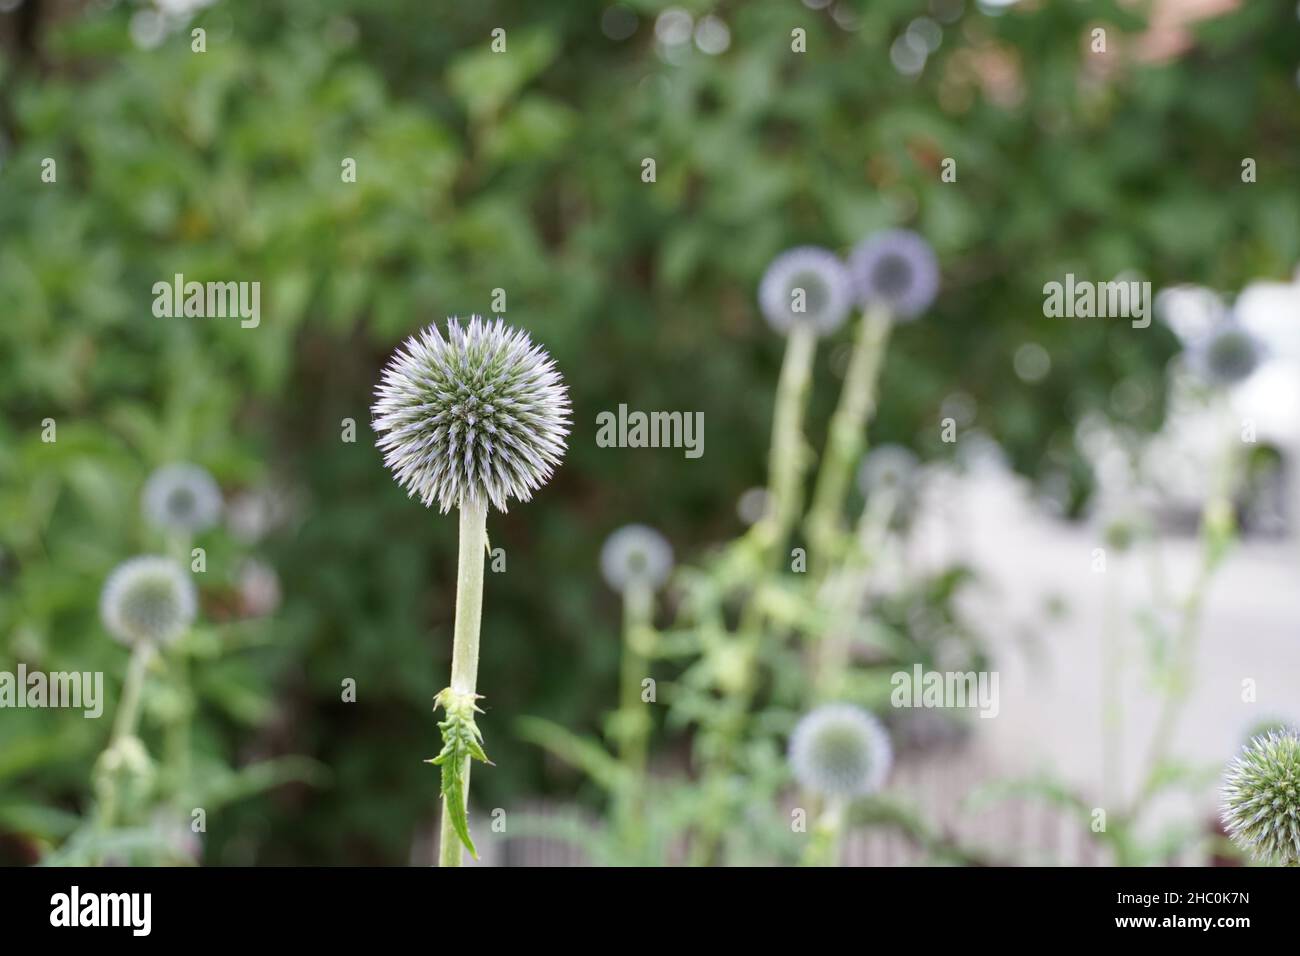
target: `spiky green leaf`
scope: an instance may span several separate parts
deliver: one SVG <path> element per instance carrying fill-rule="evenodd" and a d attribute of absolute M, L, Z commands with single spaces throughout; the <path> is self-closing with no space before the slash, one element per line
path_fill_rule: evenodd
<path fill-rule="evenodd" d="M 444 743 L 438 756 L 427 761 L 441 768 L 441 793 L 456 833 L 473 858 L 478 860 L 478 853 L 470 835 L 466 805 L 466 772 L 471 759 L 491 765 L 482 747 L 482 736 L 474 720 L 474 714 L 483 712 L 474 704 L 480 695 L 457 691 L 449 686 L 435 697 L 435 708 L 442 707 L 448 716 L 438 724 Z"/>

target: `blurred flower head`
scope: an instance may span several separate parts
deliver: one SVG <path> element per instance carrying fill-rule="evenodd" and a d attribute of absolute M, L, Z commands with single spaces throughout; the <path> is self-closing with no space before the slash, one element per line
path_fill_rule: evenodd
<path fill-rule="evenodd" d="M 939 270 L 937 260 L 931 246 L 918 234 L 908 230 L 885 230 L 871 235 L 853 250 L 849 259 L 849 267 L 857 298 L 863 305 L 874 302 L 886 304 L 898 319 L 912 319 L 927 309 L 936 297 L 939 286 Z"/>
<path fill-rule="evenodd" d="M 236 493 L 228 501 L 224 510 L 227 528 L 232 536 L 247 544 L 256 544 L 273 531 L 291 520 L 300 507 L 296 494 L 290 490 L 270 485 L 263 485 Z"/>
<path fill-rule="evenodd" d="M 1291 866 L 1300 865 L 1300 735 L 1284 729 L 1254 738 L 1228 766 L 1222 790 L 1222 822 L 1233 843 L 1260 862 Z"/>
<path fill-rule="evenodd" d="M 1300 279 L 1289 283 L 1271 282 L 1255 282 L 1244 288 L 1234 303 L 1234 313 L 1243 328 L 1258 338 L 1271 354 L 1294 361 L 1300 361 Z"/>
<path fill-rule="evenodd" d="M 828 797 L 853 798 L 875 793 L 882 786 L 892 764 L 892 750 L 887 733 L 876 719 L 859 707 L 843 703 L 822 705 L 801 719 L 791 736 L 789 754 L 792 769 L 798 782 L 807 791 Z"/>
<path fill-rule="evenodd" d="M 101 595 L 100 612 L 104 625 L 115 638 L 128 645 L 145 642 L 160 646 L 170 644 L 183 634 L 195 617 L 197 606 L 196 589 L 190 576 L 180 564 L 169 558 L 154 556 L 140 556 L 122 563 L 108 576 Z"/>
<path fill-rule="evenodd" d="M 602 573 L 609 585 L 621 593 L 634 584 L 641 584 L 657 590 L 666 580 L 673 566 L 673 555 L 671 545 L 663 535 L 653 528 L 640 524 L 625 526 L 614 531 L 606 540 L 601 550 L 600 561 Z"/>
<path fill-rule="evenodd" d="M 785 334 L 797 325 L 808 324 L 819 335 L 829 335 L 842 325 L 852 306 L 852 286 L 849 274 L 841 260 L 833 253 L 821 247 L 803 246 L 790 249 L 777 256 L 768 267 L 760 283 L 758 295 L 761 311 L 768 322 L 776 331 Z"/>
<path fill-rule="evenodd" d="M 1193 347 L 1204 341 L 1226 316 L 1226 305 L 1218 293 L 1205 287 L 1192 285 L 1178 285 L 1163 289 L 1156 295 L 1155 308 L 1157 316 L 1172 329 L 1184 347 Z"/>
<path fill-rule="evenodd" d="M 220 518 L 223 502 L 220 490 L 215 480 L 205 469 L 191 464 L 179 463 L 160 467 L 151 474 L 145 485 L 142 496 L 143 511 L 150 523 L 161 529 L 191 533 L 201 532 L 215 525 Z"/>
<path fill-rule="evenodd" d="M 863 459 L 858 476 L 859 488 L 864 496 L 869 497 L 874 493 L 886 492 L 900 496 L 910 489 L 917 475 L 920 461 L 913 452 L 901 445 L 887 444 L 872 449 Z"/>
<path fill-rule="evenodd" d="M 525 501 L 548 480 L 562 458 L 569 429 L 570 399 L 553 360 L 520 330 L 473 316 L 465 328 L 456 317 L 449 320 L 446 338 L 434 324 L 406 340 L 384 371 L 373 408 L 373 428 L 380 436 L 377 444 L 399 483 L 427 507 L 437 501 L 443 514 L 467 501 L 487 501 L 503 512 L 510 497 Z"/>
<path fill-rule="evenodd" d="M 760 487 L 752 487 L 743 492 L 737 502 L 737 514 L 746 525 L 754 525 L 764 518 L 768 511 L 769 505 L 769 494 L 766 488 Z"/>
<path fill-rule="evenodd" d="M 251 617 L 264 617 L 273 614 L 279 607 L 282 596 L 280 579 L 274 568 L 262 561 L 255 559 L 248 559 L 240 565 L 237 577 L 237 587 L 242 614 Z"/>
<path fill-rule="evenodd" d="M 1187 351 L 1188 367 L 1201 378 L 1211 384 L 1222 386 L 1236 385 L 1249 377 L 1261 363 L 1263 356 L 1262 345 L 1256 337 L 1236 323 L 1227 323 L 1212 331 L 1202 342 Z"/>

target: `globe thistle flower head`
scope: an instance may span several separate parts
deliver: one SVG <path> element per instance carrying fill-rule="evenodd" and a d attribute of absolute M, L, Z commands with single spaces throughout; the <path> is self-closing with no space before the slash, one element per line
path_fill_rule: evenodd
<path fill-rule="evenodd" d="M 1231 386 L 1242 382 L 1252 374 L 1264 358 L 1262 343 L 1248 331 L 1233 321 L 1218 328 L 1187 353 L 1189 366 L 1198 375 L 1211 384 L 1222 386 Z"/>
<path fill-rule="evenodd" d="M 504 512 L 511 497 L 525 502 L 547 481 L 562 458 L 569 429 L 570 399 L 552 359 L 521 330 L 473 316 L 466 327 L 451 317 L 445 336 L 434 324 L 406 340 L 384 371 L 372 411 L 374 429 L 380 436 L 377 443 L 400 485 L 427 507 L 436 502 L 443 513 L 466 502 L 486 501 Z"/>
<path fill-rule="evenodd" d="M 1257 737 L 1228 765 L 1222 790 L 1222 822 L 1232 842 L 1260 862 L 1289 866 L 1300 866 L 1300 735 L 1285 729 Z"/>
<path fill-rule="evenodd" d="M 601 550 L 600 561 L 602 573 L 608 583 L 615 591 L 623 592 L 636 583 L 656 589 L 666 581 L 673 566 L 673 553 L 669 541 L 656 530 L 647 526 L 634 524 L 617 529 L 606 540 Z"/>
<path fill-rule="evenodd" d="M 864 456 L 858 475 L 859 488 L 864 496 L 869 497 L 874 493 L 887 492 L 897 495 L 904 495 L 911 489 L 920 466 L 918 457 L 911 451 L 903 446 L 888 444 L 879 446 Z"/>
<path fill-rule="evenodd" d="M 758 295 L 760 308 L 768 323 L 778 332 L 786 334 L 798 325 L 809 325 L 817 335 L 829 335 L 842 325 L 853 305 L 852 286 L 848 271 L 840 259 L 833 253 L 821 247 L 803 246 L 790 249 L 777 256 L 768 267 L 761 280 Z"/>
<path fill-rule="evenodd" d="M 196 589 L 190 576 L 180 564 L 169 558 L 154 556 L 140 556 L 122 563 L 110 574 L 101 593 L 100 608 L 101 619 L 112 636 L 128 646 L 146 642 L 160 647 L 169 644 L 181 636 L 194 620 L 197 606 Z"/>
<path fill-rule="evenodd" d="M 850 799 L 868 795 L 879 790 L 888 775 L 892 762 L 892 748 L 887 734 L 878 721 L 864 710 L 851 704 L 838 703 L 821 706 L 804 716 L 797 725 L 790 739 L 789 758 L 796 779 L 806 791 L 827 797 Z"/>
<path fill-rule="evenodd" d="M 860 304 L 881 303 L 886 304 L 897 318 L 905 320 L 914 318 L 927 309 L 936 297 L 939 286 L 939 270 L 937 260 L 931 247 L 920 235 L 908 230 L 886 230 L 871 235 L 857 246 L 850 255 L 849 268 Z"/>
<path fill-rule="evenodd" d="M 150 523 L 161 529 L 191 533 L 201 532 L 215 525 L 219 519 L 223 505 L 221 492 L 215 480 L 206 470 L 193 464 L 179 463 L 160 467 L 151 474 L 144 487 L 142 498 L 143 512 Z"/>

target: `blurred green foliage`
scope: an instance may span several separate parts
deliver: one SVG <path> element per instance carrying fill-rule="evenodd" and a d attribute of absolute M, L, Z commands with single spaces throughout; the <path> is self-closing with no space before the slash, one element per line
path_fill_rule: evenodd
<path fill-rule="evenodd" d="M 280 572 L 285 601 L 275 618 L 241 621 L 227 611 L 237 559 L 250 548 L 223 531 L 210 535 L 203 601 L 212 639 L 236 644 L 200 674 L 196 748 L 237 766 L 257 755 L 308 754 L 331 769 L 328 786 L 290 785 L 212 816 L 205 862 L 403 862 L 438 806 L 433 695 L 446 683 L 454 586 L 454 523 L 406 499 L 382 467 L 365 422 L 376 373 L 399 338 L 445 315 L 490 311 L 494 288 L 507 291 L 506 319 L 529 330 L 555 356 L 573 391 L 576 425 L 567 464 L 539 497 L 489 524 L 509 568 L 488 578 L 481 683 L 495 768 L 474 776 L 479 807 L 574 781 L 510 732 L 512 718 L 529 713 L 589 731 L 614 702 L 619 610 L 596 574 L 596 552 L 607 531 L 633 520 L 660 526 L 682 552 L 737 532 L 736 497 L 762 480 L 780 342 L 759 319 L 752 294 L 764 266 L 781 249 L 807 241 L 843 250 L 872 230 L 899 222 L 923 232 L 940 254 L 945 285 L 935 312 L 895 335 L 873 437 L 938 455 L 941 408 L 956 393 L 1026 475 L 1070 478 L 1073 510 L 1085 506 L 1089 480 L 1071 435 L 1082 411 L 1105 410 L 1121 380 L 1149 397 L 1134 424 L 1158 425 L 1171 337 L 1159 327 L 1043 318 L 1041 285 L 1067 271 L 1236 288 L 1253 277 L 1285 275 L 1300 257 L 1300 140 L 1294 3 L 1265 0 L 1198 27 L 1196 47 L 1173 62 L 1140 64 L 1121 52 L 1142 28 L 1139 10 L 1111 2 L 1038 4 L 992 17 L 967 4 L 917 79 L 896 72 L 888 47 L 927 5 L 909 0 L 842 0 L 855 29 L 795 2 L 680 3 L 730 25 L 731 48 L 713 57 L 688 46 L 664 57 L 654 41 L 655 0 L 630 2 L 639 26 L 622 42 L 601 33 L 602 2 L 427 4 L 395 0 L 215 4 L 193 20 L 208 31 L 207 53 L 193 54 L 183 19 L 155 49 L 133 45 L 129 23 L 145 6 L 26 2 L 0 21 L 0 664 L 107 672 L 112 705 L 126 652 L 106 638 L 95 614 L 100 583 L 120 559 L 158 546 L 139 521 L 138 494 L 149 469 L 176 458 L 201 463 L 231 492 L 275 486 L 296 502 L 293 518 L 254 548 Z M 4 711 L 0 725 L 0 853 L 18 860 L 67 834 L 109 727 L 62 711 Z M 704 411 L 708 442 L 698 463 L 670 451 L 597 449 L 595 414 L 617 406 Z M 150 287 L 178 272 L 190 280 L 261 281 L 263 322 L 254 330 L 227 319 L 154 319 Z M 846 343 L 822 350 L 810 417 L 816 444 L 836 394 Z M 1032 386 L 1012 374 L 1012 354 L 1026 341 L 1048 349 L 1052 373 Z M 1101 62 L 1083 39 L 1092 24 L 1108 23 L 1114 56 Z M 1258 183 L 1241 183 L 1242 158 L 1258 161 Z M 43 158 L 57 160 L 58 183 L 40 182 Z M 940 182 L 942 158 L 957 159 L 957 182 Z M 490 52 L 493 28 L 507 29 L 507 53 Z M 792 28 L 807 30 L 807 53 L 791 53 Z M 357 183 L 340 181 L 343 158 L 356 159 Z M 356 679 L 357 703 L 340 702 L 343 679 Z M 641 182 L 643 158 L 657 160 L 657 182 Z M 45 418 L 57 422 L 57 443 L 41 441 Z M 341 441 L 346 418 L 357 422 L 357 442 Z"/>

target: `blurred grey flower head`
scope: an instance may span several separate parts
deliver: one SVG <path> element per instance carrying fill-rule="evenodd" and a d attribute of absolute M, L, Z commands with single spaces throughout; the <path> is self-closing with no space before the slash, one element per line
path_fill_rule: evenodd
<path fill-rule="evenodd" d="M 1232 842 L 1259 862 L 1300 867 L 1300 736 L 1288 729 L 1257 737 L 1228 765 L 1222 790 L 1222 822 Z"/>
<path fill-rule="evenodd" d="M 737 502 L 737 514 L 744 523 L 751 526 L 756 524 L 766 516 L 769 508 L 769 494 L 766 488 L 760 487 L 752 487 L 743 492 Z"/>
<path fill-rule="evenodd" d="M 656 589 L 665 583 L 673 567 L 673 553 L 670 543 L 659 531 L 644 525 L 635 524 L 622 527 L 610 534 L 602 547 L 600 558 L 602 574 L 609 585 L 620 593 L 636 583 Z"/>
<path fill-rule="evenodd" d="M 886 492 L 901 495 L 910 490 L 917 476 L 920 465 L 919 459 L 912 451 L 901 445 L 885 444 L 872 449 L 863 459 L 858 476 L 859 487 L 863 495 L 869 497 L 874 493 Z"/>
<path fill-rule="evenodd" d="M 917 233 L 907 230 L 885 230 L 871 235 L 854 248 L 849 259 L 849 267 L 858 301 L 864 305 L 876 302 L 887 304 L 897 319 L 907 320 L 914 318 L 927 309 L 936 297 L 939 286 L 939 271 L 937 259 L 929 243 Z"/>
<path fill-rule="evenodd" d="M 242 612 L 249 617 L 264 617 L 273 614 L 280 606 L 282 595 L 279 575 L 273 567 L 258 559 L 248 559 L 241 564 L 237 573 L 237 588 Z"/>
<path fill-rule="evenodd" d="M 223 505 L 220 488 L 209 472 L 195 464 L 177 463 L 160 467 L 151 474 L 144 487 L 142 495 L 142 507 L 147 520 L 154 526 L 165 530 L 195 533 L 206 530 L 218 523 Z"/>
<path fill-rule="evenodd" d="M 1226 306 L 1221 296 L 1213 290 L 1200 286 L 1184 284 L 1163 289 L 1157 294 L 1154 305 L 1157 316 L 1172 329 L 1184 348 L 1193 347 L 1204 341 L 1215 327 L 1222 323 L 1226 315 Z"/>
<path fill-rule="evenodd" d="M 842 325 L 853 305 L 852 286 L 848 271 L 838 256 L 826 249 L 812 246 L 800 246 L 783 252 L 770 263 L 761 280 L 758 295 L 760 308 L 766 320 L 776 331 L 785 334 L 797 325 L 809 324 L 818 335 L 828 335 Z"/>
<path fill-rule="evenodd" d="M 1227 387 L 1238 384 L 1250 376 L 1262 362 L 1264 355 L 1262 343 L 1248 331 L 1234 322 L 1228 322 L 1213 331 L 1201 342 L 1186 352 L 1189 369 L 1210 384 Z"/>
<path fill-rule="evenodd" d="M 428 507 L 436 501 L 443 514 L 467 501 L 486 501 L 504 512 L 511 497 L 526 502 L 550 477 L 562 458 L 569 429 L 570 399 L 553 360 L 520 330 L 474 316 L 464 328 L 456 317 L 449 319 L 446 337 L 434 324 L 407 339 L 383 372 L 372 411 L 378 446 L 399 484 Z"/>
<path fill-rule="evenodd" d="M 290 521 L 299 509 L 299 504 L 294 493 L 289 490 L 270 485 L 264 485 L 241 491 L 232 496 L 224 509 L 227 528 L 232 536 L 247 544 L 256 544 L 273 531 Z"/>
<path fill-rule="evenodd" d="M 123 562 L 110 574 L 101 593 L 100 614 L 105 627 L 120 642 L 129 645 L 145 642 L 160 646 L 170 644 L 183 634 L 193 621 L 197 610 L 196 589 L 189 573 L 173 559 L 156 556 L 140 556 Z"/>
<path fill-rule="evenodd" d="M 884 783 L 892 764 L 892 748 L 887 733 L 879 722 L 862 708 L 850 704 L 836 703 L 820 706 L 803 717 L 795 728 L 790 740 L 789 757 L 795 778 L 806 791 L 828 797 L 852 799 L 877 792 Z"/>

